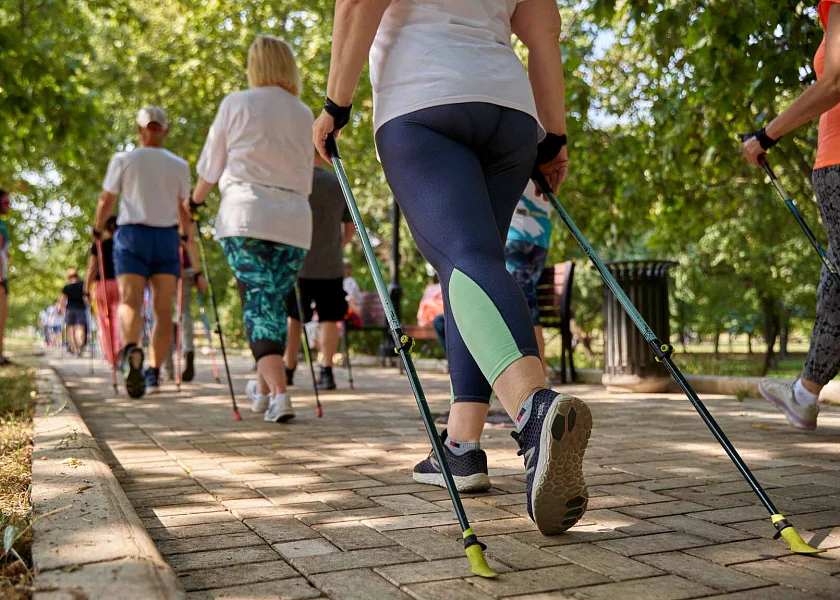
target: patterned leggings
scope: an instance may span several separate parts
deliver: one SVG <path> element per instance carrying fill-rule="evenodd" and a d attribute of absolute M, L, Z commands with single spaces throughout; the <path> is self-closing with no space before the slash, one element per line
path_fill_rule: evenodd
<path fill-rule="evenodd" d="M 817 298 L 817 315 L 811 338 L 810 348 L 802 377 L 821 385 L 827 385 L 840 371 L 840 287 L 829 274 L 827 268 L 823 265 Z M 835 265 L 840 265 L 840 165 L 818 169 L 813 172 L 812 181 L 823 222 L 827 232 L 829 243 L 828 254 Z"/>
<path fill-rule="evenodd" d="M 237 280 L 241 299 L 247 339 L 256 360 L 268 355 L 283 355 L 287 340 L 287 314 L 285 298 L 293 286 L 306 254 L 305 249 L 275 242 L 245 237 L 228 237 L 221 240 L 222 247 Z"/>

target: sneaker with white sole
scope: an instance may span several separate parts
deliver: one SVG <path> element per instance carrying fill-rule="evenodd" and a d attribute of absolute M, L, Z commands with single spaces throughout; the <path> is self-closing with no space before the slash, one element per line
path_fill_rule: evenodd
<path fill-rule="evenodd" d="M 801 430 L 816 430 L 819 407 L 817 403 L 805 406 L 798 404 L 795 399 L 794 390 L 795 382 L 765 378 L 759 383 L 759 391 L 764 398 L 777 406 L 785 415 L 789 423 L 794 427 Z"/>
<path fill-rule="evenodd" d="M 592 416 L 587 405 L 580 399 L 548 390 L 540 390 L 533 394 L 529 413 L 524 406 L 515 419 L 518 431 L 510 433 L 520 446 L 520 455 L 524 455 L 526 474 L 526 501 L 529 514 L 544 535 L 552 535 L 564 532 L 577 523 L 585 512 L 588 504 L 588 494 L 584 480 L 582 466 L 584 454 L 592 428 Z"/>
<path fill-rule="evenodd" d="M 491 486 L 488 471 L 486 453 L 481 449 L 470 450 L 459 456 L 450 451 L 447 445 L 447 433 L 445 429 L 441 434 L 441 440 L 444 446 L 444 454 L 457 488 L 458 492 L 476 492 L 488 490 Z M 445 488 L 446 485 L 436 456 L 433 449 L 428 457 L 414 467 L 413 480 L 419 483 L 434 485 Z"/>
<path fill-rule="evenodd" d="M 270 397 L 268 409 L 264 412 L 264 421 L 280 423 L 289 421 L 295 417 L 295 413 L 292 407 L 290 395 L 288 392 L 283 394 L 277 394 Z"/>
<path fill-rule="evenodd" d="M 247 396 L 252 403 L 251 411 L 255 413 L 265 412 L 269 406 L 269 395 L 260 393 L 259 388 L 258 380 L 249 380 L 246 385 L 246 392 Z"/>

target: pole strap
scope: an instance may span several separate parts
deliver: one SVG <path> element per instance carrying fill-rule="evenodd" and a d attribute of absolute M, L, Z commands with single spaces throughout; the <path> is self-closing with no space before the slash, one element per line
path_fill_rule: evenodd
<path fill-rule="evenodd" d="M 416 341 L 413 337 L 403 334 L 399 337 L 399 345 L 394 348 L 395 354 L 399 354 L 402 352 L 411 353 L 415 345 Z"/>

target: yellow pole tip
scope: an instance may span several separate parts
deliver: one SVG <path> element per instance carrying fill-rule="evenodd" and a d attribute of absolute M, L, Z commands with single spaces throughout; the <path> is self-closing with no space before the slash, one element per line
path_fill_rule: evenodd
<path fill-rule="evenodd" d="M 791 526 L 781 530 L 781 537 L 787 542 L 794 553 L 801 554 L 817 554 L 827 551 L 824 549 L 816 548 L 811 546 L 805 542 L 797 531 Z"/>
<path fill-rule="evenodd" d="M 475 544 L 468 547 L 465 551 L 471 567 L 471 572 L 477 576 L 487 578 L 494 578 L 498 576 L 496 572 L 490 568 L 483 553 L 481 546 L 477 544 Z"/>

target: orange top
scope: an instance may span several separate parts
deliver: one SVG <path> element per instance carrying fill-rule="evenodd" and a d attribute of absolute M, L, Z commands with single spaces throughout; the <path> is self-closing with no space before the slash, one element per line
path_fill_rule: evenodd
<path fill-rule="evenodd" d="M 816 169 L 840 164 L 840 103 L 821 115 L 819 124 L 817 158 L 814 167 Z M 814 69 L 818 80 L 824 73 L 825 50 L 825 38 L 821 44 L 814 58 Z M 821 0 L 818 7 L 819 16 L 823 27 L 827 27 L 829 10 L 832 4 L 840 4 L 840 0 Z"/>

